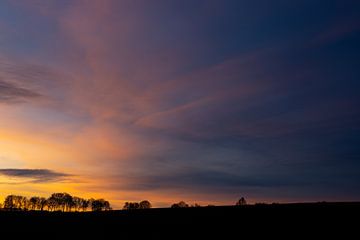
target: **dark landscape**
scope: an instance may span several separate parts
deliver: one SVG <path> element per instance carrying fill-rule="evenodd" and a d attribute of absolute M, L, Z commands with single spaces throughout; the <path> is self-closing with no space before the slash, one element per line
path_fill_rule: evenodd
<path fill-rule="evenodd" d="M 62 239 L 73 236 L 79 236 L 83 239 L 131 239 L 145 236 L 150 239 L 169 239 L 176 238 L 191 239 L 195 237 L 218 237 L 218 239 L 237 239 L 250 233 L 253 237 L 260 236 L 285 236 L 289 235 L 305 236 L 309 234 L 330 235 L 335 234 L 350 235 L 357 232 L 360 207 L 360 202 L 329 203 L 321 202 L 319 203 L 270 204 L 263 204 L 239 206 L 226 206 L 182 208 L 170 208 L 123 210 L 116 210 L 97 212 L 69 212 L 27 211 L 0 211 L 0 220 L 2 232 L 7 234 L 35 236 L 48 239 Z"/>

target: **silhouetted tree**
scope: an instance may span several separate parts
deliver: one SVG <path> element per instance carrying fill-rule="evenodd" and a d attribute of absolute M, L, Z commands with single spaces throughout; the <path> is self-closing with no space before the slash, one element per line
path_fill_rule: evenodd
<path fill-rule="evenodd" d="M 70 211 L 73 206 L 72 197 L 70 194 L 66 193 L 53 193 L 49 198 L 49 203 L 51 206 L 50 208 L 53 210 L 59 210 L 66 211 L 64 210 Z"/>
<path fill-rule="evenodd" d="M 36 210 L 38 208 L 40 201 L 40 197 L 31 197 L 29 200 L 29 206 L 31 210 Z"/>
<path fill-rule="evenodd" d="M 9 195 L 5 198 L 4 203 L 4 207 L 5 209 L 14 210 L 27 210 L 29 206 L 29 201 L 26 197 L 18 195 Z"/>
<path fill-rule="evenodd" d="M 112 209 L 109 202 L 108 201 L 104 201 L 103 206 L 103 210 L 107 211 L 112 210 Z"/>
<path fill-rule="evenodd" d="M 72 201 L 73 199 L 73 202 L 75 211 L 77 211 L 81 208 L 82 198 L 78 197 L 74 196 L 76 197 L 73 197 Z"/>
<path fill-rule="evenodd" d="M 129 202 L 125 202 L 123 208 L 123 210 L 129 210 L 130 208 L 130 203 Z"/>
<path fill-rule="evenodd" d="M 247 204 L 247 203 L 244 197 L 242 197 L 236 202 L 236 206 L 242 206 Z"/>
<path fill-rule="evenodd" d="M 30 204 L 29 200 L 25 197 L 22 197 L 20 201 L 21 201 L 21 205 L 20 209 L 25 210 L 25 211 L 28 210 Z"/>
<path fill-rule="evenodd" d="M 96 200 L 91 200 L 91 205 L 92 211 L 96 211 L 111 210 L 110 203 L 107 201 L 103 199 L 98 199 Z"/>
<path fill-rule="evenodd" d="M 190 206 L 188 204 L 183 201 L 178 202 L 180 203 L 176 203 L 171 206 L 171 208 L 187 208 Z"/>
<path fill-rule="evenodd" d="M 91 202 L 91 210 L 96 211 L 101 211 L 102 209 L 102 204 L 101 200 L 95 200 Z"/>
<path fill-rule="evenodd" d="M 88 201 L 89 205 L 88 208 L 89 206 L 92 210 L 92 205 L 95 200 L 94 198 L 90 198 Z"/>
<path fill-rule="evenodd" d="M 64 210 L 67 211 L 71 211 L 71 210 L 74 206 L 73 198 L 70 194 L 66 193 L 64 193 L 63 198 L 64 205 L 65 207 L 63 208 L 63 212 Z"/>
<path fill-rule="evenodd" d="M 54 199 L 56 198 L 50 197 L 46 200 L 46 205 L 48 209 L 48 211 L 54 211 L 56 210 L 58 206 L 58 202 Z"/>
<path fill-rule="evenodd" d="M 46 206 L 48 211 L 55 211 L 59 210 L 64 211 L 72 211 L 74 208 L 76 212 L 80 210 L 85 211 L 88 209 L 89 205 L 93 211 L 107 211 L 112 209 L 109 202 L 103 199 L 91 199 L 87 200 L 79 197 L 73 197 L 67 193 L 53 193 L 48 199 L 41 197 L 34 196 L 29 199 L 23 196 L 15 195 L 9 195 L 5 198 L 3 206 L 5 209 L 12 210 L 28 210 L 26 209 L 35 210 L 39 210 L 43 211 Z"/>
<path fill-rule="evenodd" d="M 73 197 L 73 203 L 75 210 L 75 211 L 79 211 L 80 209 L 84 211 L 88 208 L 89 204 L 89 200 L 84 199 L 79 197 Z M 92 201 L 94 201 L 93 199 Z"/>
<path fill-rule="evenodd" d="M 140 204 L 136 202 L 125 202 L 123 209 L 125 210 L 129 210 L 138 209 L 140 208 Z"/>
<path fill-rule="evenodd" d="M 144 200 L 140 202 L 139 205 L 139 209 L 149 209 L 153 206 L 151 204 L 148 200 Z"/>
<path fill-rule="evenodd" d="M 16 206 L 15 199 L 13 199 L 17 196 L 13 195 L 9 195 L 5 198 L 4 203 L 4 208 L 7 209 L 12 210 L 16 208 Z"/>
<path fill-rule="evenodd" d="M 46 198 L 42 197 L 39 199 L 38 206 L 37 208 L 41 211 L 43 211 L 48 202 Z"/>
<path fill-rule="evenodd" d="M 81 203 L 80 206 L 83 211 L 86 211 L 89 206 L 90 201 L 85 199 L 81 199 Z"/>

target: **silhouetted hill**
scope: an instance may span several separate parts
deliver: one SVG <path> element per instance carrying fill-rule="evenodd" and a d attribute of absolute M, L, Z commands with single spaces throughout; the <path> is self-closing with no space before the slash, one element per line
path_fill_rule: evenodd
<path fill-rule="evenodd" d="M 344 237 L 357 231 L 360 208 L 360 203 L 322 203 L 257 205 L 209 207 L 194 208 L 129 210 L 124 211 L 88 212 L 41 212 L 37 211 L 19 212 L 10 212 L 4 211 L 0 212 L 0 221 L 2 234 L 24 234 L 29 237 L 35 236 L 46 239 L 71 239 L 76 236 L 80 239 L 133 239 L 139 237 L 150 239 L 172 239 L 176 238 L 187 239 L 203 239 L 207 237 L 215 237 L 219 239 L 239 239 L 246 235 L 250 235 L 254 237 L 263 235 L 272 236 L 282 236 L 291 238 L 295 236 L 305 236 L 309 234 L 323 236 L 327 235 L 340 234 Z"/>

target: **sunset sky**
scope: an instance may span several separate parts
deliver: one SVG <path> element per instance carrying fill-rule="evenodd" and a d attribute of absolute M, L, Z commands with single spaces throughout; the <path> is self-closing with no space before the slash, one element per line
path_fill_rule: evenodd
<path fill-rule="evenodd" d="M 15 1 L 0 1 L 0 202 L 9 194 L 48 196 L 54 192 L 64 192 L 83 197 L 103 197 L 110 201 L 114 208 L 121 208 L 124 202 L 148 199 L 158 208 L 182 200 L 190 203 L 211 204 L 232 204 L 243 195 L 250 202 L 344 201 L 360 200 L 360 1 L 278 0 L 187 0 L 61 0 L 45 1 L 41 0 Z"/>

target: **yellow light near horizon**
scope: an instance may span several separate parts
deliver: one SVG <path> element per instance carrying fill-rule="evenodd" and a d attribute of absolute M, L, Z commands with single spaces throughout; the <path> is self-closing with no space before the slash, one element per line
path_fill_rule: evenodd
<path fill-rule="evenodd" d="M 13 168 L 17 167 L 32 168 L 52 168 L 52 166 L 61 166 L 61 162 L 55 160 L 69 158 L 69 154 L 66 146 L 55 142 L 51 139 L 47 139 L 34 135 L 30 135 L 26 133 L 21 133 L 17 132 L 15 133 L 7 131 L 9 130 L 0 129 L 0 168 Z"/>

